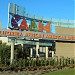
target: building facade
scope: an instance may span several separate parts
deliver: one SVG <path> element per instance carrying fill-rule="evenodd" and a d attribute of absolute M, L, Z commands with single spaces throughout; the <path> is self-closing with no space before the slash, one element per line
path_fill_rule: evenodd
<path fill-rule="evenodd" d="M 67 57 L 74 58 L 75 56 L 75 26 L 74 28 L 75 24 L 74 21 L 69 21 L 68 19 L 68 22 L 62 21 L 61 22 L 58 20 L 52 19 L 52 18 L 48 20 L 46 20 L 42 18 L 43 19 L 39 18 L 41 19 L 38 18 L 34 15 L 33 17 L 28 15 L 28 13 L 26 16 L 25 10 L 24 8 L 19 6 L 15 4 L 10 3 L 8 7 L 9 12 L 7 13 L 9 14 L 8 17 L 8 24 L 7 29 L 0 29 L 0 40 L 2 40 L 2 42 L 6 42 L 9 45 L 11 45 L 11 64 L 13 63 L 14 55 L 14 50 L 15 46 L 21 44 L 24 50 L 28 52 L 29 57 L 34 57 L 38 56 L 39 57 L 43 57 L 47 59 L 50 57 L 59 57 L 57 58 L 63 57 Z M 56 28 L 52 28 L 53 25 Z M 55 30 L 55 32 L 51 31 L 54 30 Z M 1 22 L 0 25 L 1 27 Z"/>

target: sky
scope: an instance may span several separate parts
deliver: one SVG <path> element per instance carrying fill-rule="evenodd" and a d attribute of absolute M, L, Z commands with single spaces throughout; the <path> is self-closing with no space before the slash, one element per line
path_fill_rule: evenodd
<path fill-rule="evenodd" d="M 38 16 L 46 18 L 50 18 L 63 19 L 67 19 L 74 20 L 75 18 L 74 19 L 75 15 L 74 16 L 75 9 L 74 11 L 75 7 L 74 9 L 75 5 L 75 3 L 74 5 L 75 0 L 0 0 L 0 22 L 2 22 L 2 28 L 7 28 L 8 22 L 8 4 L 10 3 L 14 3 L 20 6 L 21 6 L 25 7 L 26 11 L 26 13 L 28 13 Z"/>

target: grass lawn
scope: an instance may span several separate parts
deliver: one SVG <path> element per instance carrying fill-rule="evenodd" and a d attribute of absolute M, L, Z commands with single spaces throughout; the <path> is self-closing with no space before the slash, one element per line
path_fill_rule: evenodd
<path fill-rule="evenodd" d="M 60 70 L 48 73 L 49 74 L 42 74 L 45 75 L 75 75 L 75 69 L 67 69 L 63 70 Z"/>

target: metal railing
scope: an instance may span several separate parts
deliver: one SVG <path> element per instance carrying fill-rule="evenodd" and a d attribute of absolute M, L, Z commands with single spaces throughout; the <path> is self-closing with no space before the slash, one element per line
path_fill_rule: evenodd
<path fill-rule="evenodd" d="M 24 7 L 20 6 L 19 6 L 15 4 L 10 3 L 9 6 L 9 12 L 7 13 L 11 14 L 9 13 L 17 14 L 23 16 L 24 16 L 28 19 L 26 20 L 31 20 L 29 19 L 33 20 L 34 19 L 36 21 L 40 20 L 44 23 L 51 22 L 52 25 L 59 26 L 67 27 L 71 28 L 75 28 L 75 20 L 71 20 L 67 19 L 67 20 L 60 19 L 50 18 L 46 18 L 38 16 L 37 16 L 30 14 L 26 14 L 25 9 Z"/>

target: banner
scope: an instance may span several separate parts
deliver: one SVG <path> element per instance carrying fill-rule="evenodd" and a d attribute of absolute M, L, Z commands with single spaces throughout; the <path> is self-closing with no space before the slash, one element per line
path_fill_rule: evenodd
<path fill-rule="evenodd" d="M 8 37 L 6 36 L 11 37 L 22 37 L 36 39 L 43 39 L 56 40 L 63 40 L 68 41 L 66 40 L 75 41 L 75 35 L 61 35 L 57 34 L 45 33 L 41 32 L 27 31 L 20 31 L 16 30 L 18 31 L 14 30 L 0 30 L 0 37 L 5 36 L 3 37 Z"/>

